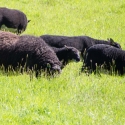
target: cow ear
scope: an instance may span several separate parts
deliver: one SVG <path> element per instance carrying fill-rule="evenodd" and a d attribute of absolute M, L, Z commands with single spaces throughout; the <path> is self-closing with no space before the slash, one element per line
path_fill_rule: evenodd
<path fill-rule="evenodd" d="M 106 39 L 109 41 L 112 46 L 114 43 L 115 43 L 113 39 L 111 38 Z"/>
<path fill-rule="evenodd" d="M 28 23 L 32 20 L 28 20 L 27 23 Z"/>

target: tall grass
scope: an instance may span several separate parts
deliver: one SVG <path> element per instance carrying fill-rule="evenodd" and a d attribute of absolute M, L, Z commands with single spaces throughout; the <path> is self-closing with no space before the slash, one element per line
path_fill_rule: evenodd
<path fill-rule="evenodd" d="M 88 76 L 87 74 L 83 73 L 80 74 L 79 72 L 82 66 L 82 62 L 76 63 L 75 62 L 69 64 L 63 69 L 61 74 L 54 78 L 49 78 L 49 79 L 44 76 L 36 79 L 34 75 L 32 82 L 30 79 L 30 76 L 25 73 L 22 76 L 21 74 L 15 75 L 8 75 L 1 73 L 0 74 L 0 125 L 30 125 L 28 124 L 45 125 L 124 125 L 125 123 L 125 77 L 117 76 L 113 75 L 113 76 L 103 73 L 102 72 L 101 76 L 92 74 Z M 125 49 L 125 41 L 124 43 L 125 35 L 125 22 L 125 2 L 122 0 L 112 1 L 114 0 L 76 0 L 78 1 L 72 0 L 73 1 L 67 0 L 27 0 L 10 0 L 12 1 L 4 0 L 0 0 L 0 6 L 6 6 L 6 7 L 18 9 L 23 11 L 31 21 L 28 25 L 27 30 L 22 34 L 30 34 L 38 36 L 45 34 L 68 35 L 87 35 L 96 38 L 103 39 L 112 38 L 117 41 L 121 44 L 123 49 Z"/>

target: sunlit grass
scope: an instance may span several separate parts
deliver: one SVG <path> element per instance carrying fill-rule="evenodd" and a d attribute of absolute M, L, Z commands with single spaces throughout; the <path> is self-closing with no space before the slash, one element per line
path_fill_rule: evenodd
<path fill-rule="evenodd" d="M 82 62 L 76 63 L 75 62 L 69 64 L 63 69 L 61 74 L 54 78 L 47 78 L 45 75 L 37 79 L 34 74 L 32 81 L 30 78 L 30 75 L 26 73 L 22 74 L 18 73 L 13 74 L 7 74 L 4 72 L 0 72 L 0 125 L 27 125 L 31 124 L 42 125 L 40 124 L 47 125 L 121 125 L 125 124 L 125 80 L 125 76 L 110 75 L 107 73 L 101 73 L 101 76 L 92 74 L 80 73 Z M 26 30 L 23 34 L 30 34 L 38 36 L 44 34 L 69 35 L 88 35 L 95 38 L 103 39 L 112 38 L 121 44 L 123 49 L 125 48 L 125 43 L 124 41 L 125 37 L 124 32 L 125 34 L 125 5 L 124 1 L 120 0 L 114 2 L 113 0 L 102 0 L 104 1 L 96 0 L 87 0 L 89 1 L 81 0 L 73 1 L 65 0 L 36 0 L 26 0 L 14 0 L 10 1 L 6 0 L 1 0 L 0 5 L 21 10 L 26 14 L 29 20 L 31 20 Z"/>

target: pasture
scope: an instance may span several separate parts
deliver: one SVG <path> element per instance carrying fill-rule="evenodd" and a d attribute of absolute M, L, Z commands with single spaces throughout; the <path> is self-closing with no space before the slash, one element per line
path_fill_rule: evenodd
<path fill-rule="evenodd" d="M 18 73 L 8 75 L 0 70 L 0 125 L 44 125 L 125 125 L 125 76 L 110 75 L 107 73 L 101 73 L 101 76 L 92 74 L 88 76 L 84 73 L 79 73 L 82 66 L 82 62 L 76 63 L 71 61 L 62 71 L 62 73 L 54 78 L 46 78 L 46 75 L 36 79 L 34 75 L 32 80 L 30 80 L 30 76 L 26 74 L 26 73 L 22 75 Z M 64 35 L 74 36 L 79 35 L 86 35 L 94 38 L 101 39 L 113 38 L 115 41 L 120 43 L 123 49 L 125 49 L 125 12 L 125 2 L 122 0 L 112 1 L 114 0 L 76 0 L 59 0 L 17 0 L 10 0 L 12 1 L 4 0 L 0 0 L 0 6 L 3 7 L 18 9 L 24 12 L 27 16 L 28 20 L 31 20 L 28 25 L 26 31 L 22 34 L 29 34 L 39 36 L 43 34 Z"/>

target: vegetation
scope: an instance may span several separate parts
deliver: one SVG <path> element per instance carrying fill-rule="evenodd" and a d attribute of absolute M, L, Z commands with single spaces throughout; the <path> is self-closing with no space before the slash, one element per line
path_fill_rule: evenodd
<path fill-rule="evenodd" d="M 34 124 L 39 125 L 121 125 L 125 124 L 125 76 L 120 76 L 110 75 L 106 73 L 101 73 L 101 76 L 92 74 L 88 75 L 84 73 L 79 73 L 82 66 L 82 62 L 77 63 L 72 62 L 62 70 L 62 73 L 54 78 L 47 78 L 43 76 L 38 79 L 34 76 L 32 80 L 30 80 L 30 76 L 26 73 L 22 75 L 18 73 L 19 74 L 10 74 L 8 75 L 0 71 L 0 125 L 30 125 Z M 43 34 L 70 35 L 68 36 L 79 35 L 86 35 L 90 36 L 94 38 L 103 39 L 112 38 L 120 43 L 123 49 L 125 49 L 125 34 L 125 2 L 122 0 L 76 0 L 31 0 L 1 0 L 0 5 L 5 7 L 18 9 L 23 11 L 31 21 L 28 25 L 27 30 L 22 34 L 29 34 L 39 36 Z"/>

